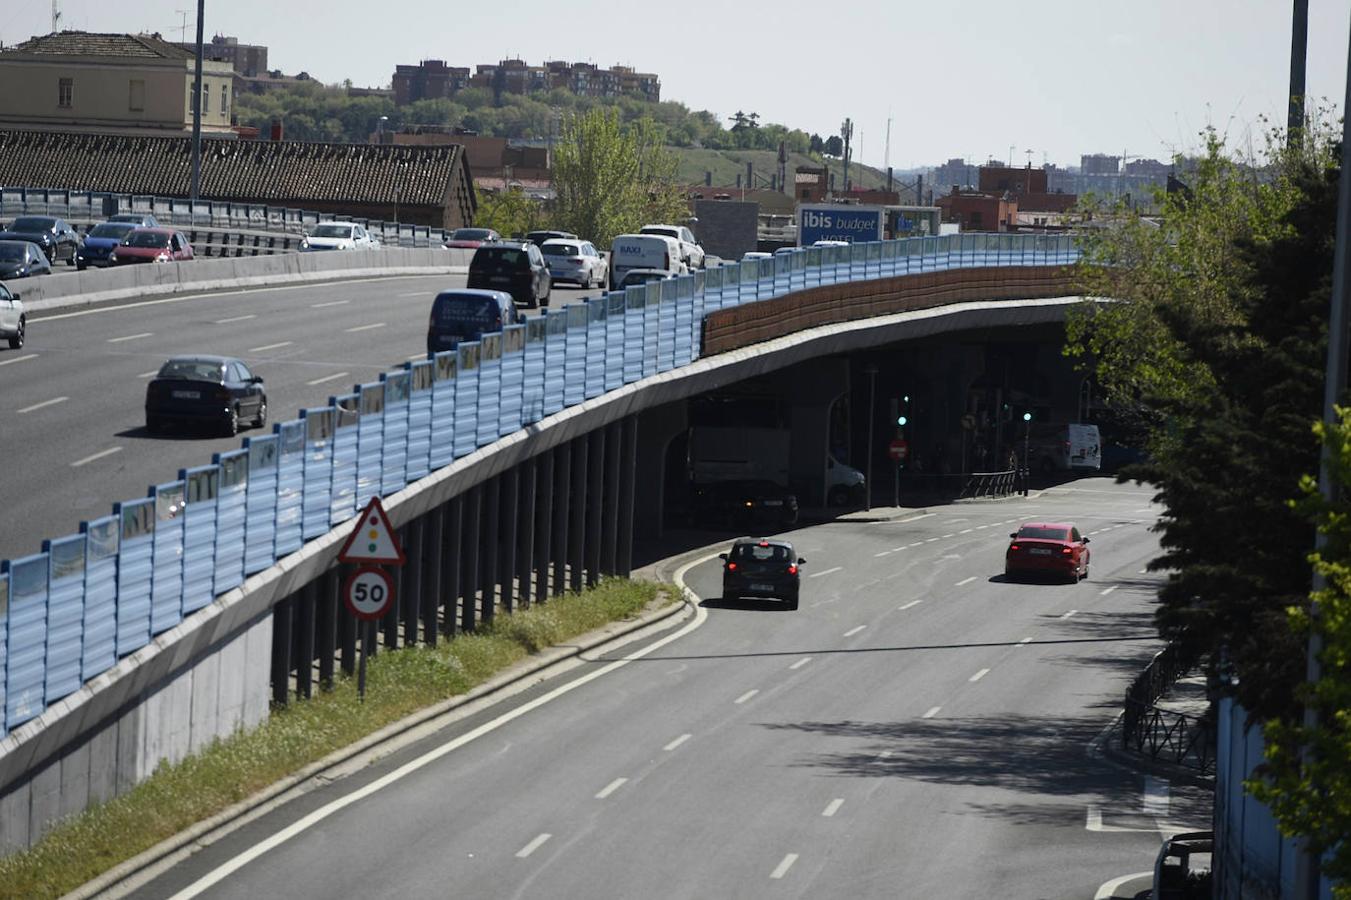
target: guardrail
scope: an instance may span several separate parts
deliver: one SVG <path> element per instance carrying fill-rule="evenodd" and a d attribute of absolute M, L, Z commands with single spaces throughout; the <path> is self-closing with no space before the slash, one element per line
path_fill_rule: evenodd
<path fill-rule="evenodd" d="M 1069 264 L 1078 257 L 1071 239 L 1045 236 L 962 235 L 810 249 L 769 260 L 755 260 L 634 287 L 556 310 L 430 358 L 410 362 L 273 428 L 272 435 L 246 438 L 241 449 L 215 454 L 209 464 L 180 470 L 177 477 L 151 487 L 146 497 L 115 503 L 111 514 L 82 523 L 79 533 L 45 541 L 42 552 L 0 564 L 0 736 L 21 725 L 222 594 L 350 519 L 375 495 L 389 495 L 509 433 L 621 387 L 688 364 L 709 353 L 699 345 L 705 317 L 720 310 L 817 287 L 953 268 Z"/>
<path fill-rule="evenodd" d="M 443 229 L 267 205 L 141 195 L 10 186 L 0 186 L 0 219 L 8 219 L 18 215 L 44 215 L 57 216 L 79 224 L 99 222 L 116 213 L 144 213 L 153 215 L 163 224 L 217 231 L 257 231 L 300 236 L 320 221 L 349 221 L 361 224 L 388 246 L 415 247 L 441 246 L 449 235 Z"/>
<path fill-rule="evenodd" d="M 1121 731 L 1122 747 L 1153 759 L 1167 761 L 1209 774 L 1214 770 L 1215 723 L 1208 715 L 1197 716 L 1155 706 L 1156 702 L 1183 676 L 1195 668 L 1199 661 L 1197 654 L 1179 642 L 1173 642 L 1157 653 L 1145 669 L 1133 681 L 1125 697 Z"/>

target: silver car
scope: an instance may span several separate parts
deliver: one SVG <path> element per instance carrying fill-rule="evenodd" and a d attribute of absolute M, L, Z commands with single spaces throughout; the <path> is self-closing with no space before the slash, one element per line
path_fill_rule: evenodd
<path fill-rule="evenodd" d="M 553 281 L 574 283 L 584 288 L 605 284 L 608 273 L 608 263 L 591 242 L 581 240 L 554 238 L 543 242 L 541 250 Z"/>
<path fill-rule="evenodd" d="M 7 338 L 10 349 L 19 349 L 23 347 L 25 338 L 26 320 L 23 306 L 18 295 L 11 292 L 4 284 L 0 284 L 0 338 Z"/>

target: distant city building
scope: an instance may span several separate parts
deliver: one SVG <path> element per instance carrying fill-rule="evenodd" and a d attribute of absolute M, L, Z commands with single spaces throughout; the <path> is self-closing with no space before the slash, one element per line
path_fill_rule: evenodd
<path fill-rule="evenodd" d="M 1044 170 L 1032 169 L 1030 165 L 1023 168 L 987 165 L 980 167 L 978 174 L 978 189 L 983 192 L 994 193 L 1008 191 L 1018 195 L 1038 193 L 1043 194 L 1048 192 L 1048 183 L 1047 174 Z"/>
<path fill-rule="evenodd" d="M 951 194 L 938 198 L 934 203 L 941 211 L 943 223 L 957 224 L 961 231 L 1002 232 L 1017 230 L 1019 210 L 1018 200 L 1011 192 L 993 193 L 976 190 L 955 190 Z"/>
<path fill-rule="evenodd" d="M 507 138 L 458 133 L 453 129 L 442 126 L 407 126 L 400 130 L 381 134 L 378 142 L 410 147 L 456 145 L 462 147 L 464 160 L 475 186 L 482 191 L 496 191 L 508 187 L 519 187 L 532 195 L 545 193 L 552 197 L 551 154 L 549 148 L 510 143 Z"/>
<path fill-rule="evenodd" d="M 1081 156 L 1080 170 L 1083 175 L 1115 175 L 1120 173 L 1121 157 L 1107 154 L 1087 154 Z"/>
<path fill-rule="evenodd" d="M 1165 179 L 1172 170 L 1172 165 L 1158 160 L 1141 158 L 1136 160 L 1127 162 L 1123 168 L 1126 175 L 1151 177 Z"/>
<path fill-rule="evenodd" d="M 203 46 L 205 59 L 229 62 L 236 73 L 243 77 L 255 78 L 268 73 L 268 47 L 262 45 L 240 44 L 237 37 L 217 34 Z M 195 56 L 196 50 L 196 42 L 174 42 L 174 45 L 186 50 Z"/>
<path fill-rule="evenodd" d="M 447 99 L 470 87 L 487 89 L 495 93 L 524 95 L 562 88 L 583 97 L 604 97 L 637 96 L 652 102 L 660 101 L 660 81 L 656 74 L 637 72 L 630 67 L 617 65 L 605 70 L 591 63 L 571 63 L 564 61 L 549 61 L 541 66 L 532 66 L 520 59 L 505 59 L 493 64 L 479 64 L 473 68 L 449 66 L 444 60 L 428 59 L 416 65 L 397 64 L 392 81 L 395 102 L 400 106 L 427 99 Z"/>
<path fill-rule="evenodd" d="M 941 193 L 957 188 L 975 187 L 976 183 L 974 179 L 976 167 L 970 165 L 962 158 L 951 158 L 946 163 L 931 170 L 930 181 L 936 192 Z"/>

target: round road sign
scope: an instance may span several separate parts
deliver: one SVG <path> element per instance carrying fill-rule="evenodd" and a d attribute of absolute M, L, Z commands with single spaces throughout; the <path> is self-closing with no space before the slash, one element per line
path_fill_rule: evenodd
<path fill-rule="evenodd" d="M 894 460 L 898 461 L 904 461 L 908 452 L 908 443 L 903 439 L 896 439 L 890 442 L 888 449 L 889 456 Z"/>
<path fill-rule="evenodd" d="M 391 610 L 395 597 L 393 580 L 384 570 L 371 566 L 358 568 L 345 581 L 343 594 L 347 608 L 357 618 L 363 620 L 377 620 Z"/>

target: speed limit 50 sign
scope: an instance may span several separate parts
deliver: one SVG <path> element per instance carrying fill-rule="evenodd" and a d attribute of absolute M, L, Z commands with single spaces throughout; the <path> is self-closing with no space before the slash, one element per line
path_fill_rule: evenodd
<path fill-rule="evenodd" d="M 343 593 L 347 608 L 357 618 L 363 620 L 375 620 L 384 616 L 392 608 L 395 597 L 393 580 L 384 570 L 371 566 L 357 568 L 346 580 Z"/>

